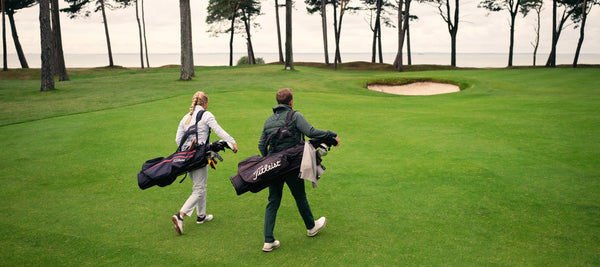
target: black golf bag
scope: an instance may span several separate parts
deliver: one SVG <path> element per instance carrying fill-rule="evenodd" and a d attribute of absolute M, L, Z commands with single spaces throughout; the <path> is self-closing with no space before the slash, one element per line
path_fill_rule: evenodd
<path fill-rule="evenodd" d="M 138 186 L 143 190 L 151 187 L 155 185 L 162 187 L 169 185 L 179 176 L 190 171 L 204 167 L 208 164 L 210 152 L 216 152 L 222 150 L 228 147 L 226 141 L 220 141 L 209 144 L 208 136 L 205 144 L 198 145 L 197 136 L 197 124 L 202 117 L 204 110 L 200 110 L 196 117 L 196 123 L 188 129 L 181 140 L 176 152 L 165 158 L 159 157 L 146 161 L 143 165 L 141 171 L 137 174 Z M 191 134 L 196 134 L 196 141 L 186 150 L 182 152 L 182 146 Z"/>

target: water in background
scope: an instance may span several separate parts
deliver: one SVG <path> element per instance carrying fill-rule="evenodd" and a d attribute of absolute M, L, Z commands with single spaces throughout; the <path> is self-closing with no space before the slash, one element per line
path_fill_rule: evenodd
<path fill-rule="evenodd" d="M 508 65 L 508 55 L 499 53 L 457 53 L 457 67 L 502 68 Z M 84 68 L 109 66 L 108 54 L 65 54 L 65 61 L 68 68 Z M 229 66 L 229 53 L 199 53 L 194 55 L 194 66 Z M 427 64 L 442 65 L 450 65 L 450 53 L 412 53 L 412 64 L 417 65 Z M 166 65 L 180 65 L 180 54 L 149 54 L 150 67 L 158 67 Z M 113 60 L 115 65 L 126 67 L 140 67 L 140 54 L 113 54 Z M 324 62 L 324 53 L 294 53 L 294 62 Z M 513 66 L 533 66 L 533 57 L 531 53 L 514 53 L 513 58 Z M 342 62 L 371 61 L 371 53 L 347 53 L 342 55 Z M 600 54 L 580 54 L 578 64 L 600 64 Z M 40 68 L 41 64 L 40 54 L 25 54 L 30 68 Z M 278 61 L 278 53 L 256 53 L 256 57 L 263 58 L 266 63 Z M 574 54 L 557 54 L 557 64 L 572 64 Z M 8 54 L 8 68 L 21 68 L 16 54 Z M 537 54 L 536 66 L 543 66 L 548 58 L 548 54 Z M 384 63 L 392 64 L 396 53 L 383 53 Z M 247 54 L 244 53 L 233 53 L 233 64 L 235 65 L 238 59 Z M 328 57 L 332 63 L 333 54 Z M 406 55 L 403 64 L 407 64 Z"/>

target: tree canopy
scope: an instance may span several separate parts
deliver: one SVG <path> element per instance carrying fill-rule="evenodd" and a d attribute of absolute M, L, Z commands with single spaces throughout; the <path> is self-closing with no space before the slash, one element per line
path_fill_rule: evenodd
<path fill-rule="evenodd" d="M 93 12 L 101 11 L 103 2 L 105 7 L 112 9 L 124 8 L 132 4 L 134 0 L 73 0 L 64 0 L 70 5 L 66 8 L 61 9 L 61 11 L 70 14 L 70 17 L 73 18 L 79 16 L 90 16 L 91 12 L 87 7 L 91 4 L 95 5 Z"/>

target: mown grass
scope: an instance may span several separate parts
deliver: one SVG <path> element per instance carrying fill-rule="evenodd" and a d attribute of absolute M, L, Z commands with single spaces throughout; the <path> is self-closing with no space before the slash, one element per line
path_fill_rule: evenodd
<path fill-rule="evenodd" d="M 72 71 L 71 81 L 57 83 L 57 91 L 40 93 L 38 78 L 12 71 L 16 78 L 3 76 L 0 85 L 0 139 L 2 167 L 0 197 L 0 266 L 63 265 L 143 266 L 184 265 L 325 265 L 517 266 L 530 265 L 571 266 L 600 266 L 600 85 L 598 68 L 562 69 L 501 69 L 437 70 L 400 73 L 362 70 L 340 71 L 298 66 L 296 71 L 283 71 L 281 65 L 254 67 L 197 67 L 194 80 L 187 82 L 178 81 L 179 68 L 144 69 L 93 69 Z M 308 238 L 290 194 L 284 195 L 275 234 L 283 245 L 272 253 L 261 253 L 263 220 L 267 191 L 236 196 L 228 178 L 235 173 L 237 161 L 257 153 L 257 142 L 264 119 L 271 113 L 275 91 L 283 86 L 295 88 L 295 108 L 302 112 L 315 127 L 337 131 L 343 142 L 326 156 L 324 164 L 328 168 L 316 189 L 307 184 L 308 196 L 315 216 L 328 216 L 328 226 L 316 238 Z M 187 219 L 183 237 L 173 231 L 170 216 L 177 211 L 191 190 L 190 180 L 164 188 L 138 189 L 135 177 L 142 163 L 149 158 L 169 155 L 175 148 L 174 135 L 179 118 L 187 111 L 194 91 L 205 90 L 210 98 L 209 109 L 239 144 L 240 153 L 223 152 L 225 160 L 209 173 L 208 211 L 215 215 L 215 221 L 200 226 Z M 384 81 L 399 83 L 412 80 L 435 80 L 460 84 L 462 92 L 435 96 L 396 96 L 365 90 L 365 84 Z"/>

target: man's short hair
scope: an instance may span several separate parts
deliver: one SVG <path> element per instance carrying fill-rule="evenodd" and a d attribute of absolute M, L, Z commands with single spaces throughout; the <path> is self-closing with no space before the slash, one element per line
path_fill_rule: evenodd
<path fill-rule="evenodd" d="M 293 100 L 293 93 L 291 88 L 285 88 L 281 89 L 277 92 L 276 97 L 278 104 L 289 104 L 290 101 Z"/>

